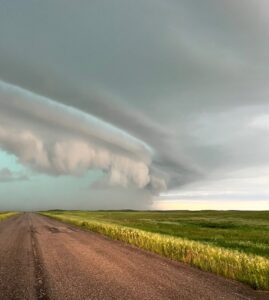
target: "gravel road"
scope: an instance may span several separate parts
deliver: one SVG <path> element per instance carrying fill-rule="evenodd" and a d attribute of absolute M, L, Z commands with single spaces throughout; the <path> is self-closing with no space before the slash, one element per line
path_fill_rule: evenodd
<path fill-rule="evenodd" d="M 55 299 L 64 300 L 107 299 L 124 300 L 135 299 L 139 300 L 150 299 L 154 300 L 185 299 L 189 300 L 202 299 L 210 299 L 214 300 L 223 299 L 269 299 L 269 292 L 258 292 L 240 283 L 222 278 L 213 274 L 201 271 L 184 264 L 175 262 L 125 244 L 117 241 L 113 241 L 107 238 L 97 234 L 81 230 L 75 227 L 32 213 L 25 213 L 0 223 L 0 300 L 13 299 Z"/>

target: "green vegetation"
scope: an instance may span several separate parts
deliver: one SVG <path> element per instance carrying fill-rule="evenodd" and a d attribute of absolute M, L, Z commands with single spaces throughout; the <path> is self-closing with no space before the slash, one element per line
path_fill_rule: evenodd
<path fill-rule="evenodd" d="M 269 212 L 241 212 L 233 211 L 225 212 L 207 211 L 195 212 L 183 211 L 161 212 L 109 211 L 88 212 L 82 211 L 50 211 L 43 214 L 65 222 L 71 223 L 108 236 L 114 239 L 120 240 L 175 260 L 185 262 L 211 272 L 249 284 L 254 288 L 265 289 L 269 290 Z"/>
<path fill-rule="evenodd" d="M 0 212 L 0 221 L 2 221 L 17 214 L 16 212 Z"/>

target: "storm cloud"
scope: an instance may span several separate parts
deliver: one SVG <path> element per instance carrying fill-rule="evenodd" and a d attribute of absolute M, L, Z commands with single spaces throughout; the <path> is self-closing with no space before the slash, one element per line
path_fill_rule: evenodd
<path fill-rule="evenodd" d="M 106 190 L 106 186 L 122 186 L 125 195 L 138 189 L 149 197 L 169 197 L 181 199 L 227 197 L 238 199 L 258 196 L 265 199 L 268 194 L 266 179 L 269 162 L 268 152 L 269 116 L 269 8 L 268 1 L 212 0 L 125 1 L 121 0 L 79 1 L 50 0 L 46 1 L 3 1 L 0 5 L 0 146 L 2 150 L 17 157 L 17 163 L 34 172 L 34 176 L 46 174 L 56 179 L 62 176 L 85 177 L 89 170 L 97 175 L 88 192 Z M 59 199 L 60 206 L 65 199 Z M 131 208 L 133 199 L 127 206 Z"/>

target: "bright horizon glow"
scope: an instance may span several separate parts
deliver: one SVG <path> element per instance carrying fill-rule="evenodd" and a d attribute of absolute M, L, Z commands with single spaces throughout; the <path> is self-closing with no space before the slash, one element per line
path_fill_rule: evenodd
<path fill-rule="evenodd" d="M 230 210 L 253 211 L 265 211 L 269 210 L 269 201 L 264 200 L 260 201 L 259 200 L 253 201 L 241 200 L 243 201 L 235 200 L 210 200 L 212 201 L 204 200 L 176 200 L 168 200 L 164 201 L 160 200 L 154 200 L 152 207 L 155 210 L 189 210 L 193 211 L 202 210 Z"/>

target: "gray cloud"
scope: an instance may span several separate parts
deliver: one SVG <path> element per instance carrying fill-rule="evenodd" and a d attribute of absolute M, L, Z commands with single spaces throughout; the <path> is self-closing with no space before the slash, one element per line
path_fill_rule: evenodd
<path fill-rule="evenodd" d="M 13 87 L 11 92 L 2 87 L 0 102 L 1 144 L 3 148 L 19 157 L 20 162 L 40 171 L 55 175 L 82 173 L 90 168 L 102 168 L 108 176 L 96 185 L 100 187 L 108 183 L 120 183 L 124 186 L 130 183 L 146 189 L 153 189 L 157 193 L 166 186 L 170 189 L 181 189 L 196 182 L 209 188 L 214 176 L 219 180 L 236 171 L 247 169 L 245 176 L 249 176 L 250 169 L 259 170 L 261 165 L 269 165 L 267 136 L 268 132 L 267 121 L 269 113 L 268 97 L 269 59 L 268 1 L 240 0 L 215 1 L 211 0 L 151 1 L 68 1 L 60 0 L 43 2 L 28 0 L 23 2 L 2 0 L 0 12 L 0 77 L 9 87 Z M 240 188 L 240 180 L 236 180 L 236 185 Z M 52 99 L 52 104 L 46 101 Z"/>
<path fill-rule="evenodd" d="M 158 133 L 157 126 L 149 126 L 146 119 L 141 118 L 141 131 L 150 139 L 143 142 L 116 127 L 93 116 L 68 106 L 59 103 L 12 85 L 2 82 L 0 86 L 1 97 L 0 102 L 2 108 L 1 112 L 0 143 L 4 149 L 18 156 L 21 162 L 32 167 L 37 170 L 53 174 L 74 174 L 83 172 L 91 168 L 100 168 L 109 172 L 109 183 L 127 186 L 129 182 L 133 182 L 140 188 L 147 187 L 154 190 L 162 190 L 168 185 L 183 184 L 197 176 L 198 172 L 184 156 L 178 152 L 176 157 L 168 148 L 172 149 L 172 140 L 167 133 L 163 133 L 162 141 L 165 143 L 165 147 L 158 147 L 159 136 L 162 132 Z M 130 113 L 126 110 L 130 123 L 136 118 L 134 112 Z"/>
<path fill-rule="evenodd" d="M 0 170 L 0 181 L 1 183 L 6 182 L 20 181 L 24 181 L 29 179 L 27 175 L 23 174 L 20 172 L 13 172 L 9 169 L 8 168 L 4 168 Z"/>

